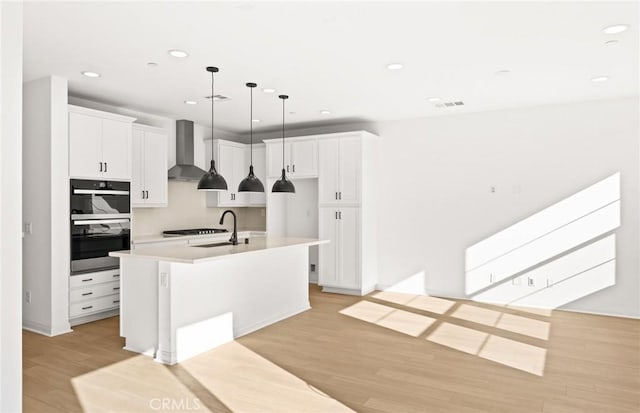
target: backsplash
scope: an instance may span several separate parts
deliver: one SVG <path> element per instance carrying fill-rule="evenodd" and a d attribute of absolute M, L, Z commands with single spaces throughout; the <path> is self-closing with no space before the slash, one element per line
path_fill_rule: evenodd
<path fill-rule="evenodd" d="M 227 209 L 231 209 L 237 214 L 238 222 L 238 230 L 251 230 L 264 231 L 266 227 L 265 208 L 206 208 L 206 193 L 197 190 L 197 182 L 172 181 L 168 182 L 168 207 L 162 208 L 133 208 L 132 213 L 132 237 L 147 235 L 156 235 L 165 230 L 207 227 L 224 227 L 232 231 L 233 225 L 233 219 L 226 217 L 224 226 L 218 224 L 221 214 Z"/>

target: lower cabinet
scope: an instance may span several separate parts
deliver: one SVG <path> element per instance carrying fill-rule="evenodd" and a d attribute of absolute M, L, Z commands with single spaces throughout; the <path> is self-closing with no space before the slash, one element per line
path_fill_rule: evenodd
<path fill-rule="evenodd" d="M 75 325 L 96 320 L 102 318 L 115 315 L 119 309 L 120 297 L 120 274 L 119 269 L 75 275 L 70 276 L 69 305 L 69 316 L 71 325 Z"/>
<path fill-rule="evenodd" d="M 368 293 L 375 288 L 375 274 L 363 273 L 363 259 L 361 221 L 361 209 L 357 207 L 350 207 L 338 208 L 324 207 L 319 209 L 319 238 L 331 241 L 319 246 L 319 283 L 325 291 L 361 295 Z"/>

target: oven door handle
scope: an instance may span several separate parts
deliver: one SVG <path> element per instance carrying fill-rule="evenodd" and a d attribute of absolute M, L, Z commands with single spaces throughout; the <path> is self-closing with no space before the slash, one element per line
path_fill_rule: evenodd
<path fill-rule="evenodd" d="M 119 190 L 101 190 L 79 189 L 74 189 L 72 194 L 81 194 L 104 195 L 129 195 L 130 193 L 129 191 Z"/>
<path fill-rule="evenodd" d="M 128 223 L 131 221 L 128 219 L 105 219 L 101 220 L 81 220 L 73 221 L 73 225 L 79 226 L 80 225 L 102 224 L 113 224 L 124 223 Z"/>

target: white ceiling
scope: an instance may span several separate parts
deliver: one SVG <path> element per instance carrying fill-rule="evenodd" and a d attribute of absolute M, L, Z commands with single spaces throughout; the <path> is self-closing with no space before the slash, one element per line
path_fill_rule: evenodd
<path fill-rule="evenodd" d="M 221 68 L 216 78 L 216 92 L 231 97 L 230 101 L 216 103 L 216 128 L 242 133 L 249 129 L 249 90 L 243 85 L 250 80 L 259 84 L 254 95 L 254 117 L 263 121 L 253 126 L 261 130 L 275 127 L 281 123 L 281 102 L 276 96 L 282 92 L 291 96 L 287 102 L 288 124 L 312 125 L 357 120 L 375 121 L 481 111 L 515 107 L 638 95 L 639 79 L 638 2 L 380 2 L 142 2 L 116 3 L 110 2 L 24 3 L 24 73 L 26 81 L 52 74 L 68 78 L 71 94 L 161 115 L 210 124 L 210 103 L 203 97 L 210 94 L 210 76 L 204 68 L 211 64 Z M 464 107 L 439 109 L 425 100 L 430 96 L 466 102 Z M 618 23 L 630 24 L 630 29 L 619 35 L 603 35 L 601 28 Z M 183 49 L 191 55 L 184 60 L 168 56 L 168 49 Z M 100 72 L 103 77 L 90 80 L 79 73 L 84 70 Z M 390 72 L 387 63 L 401 62 L 406 68 Z M 609 82 L 593 83 L 590 78 L 602 75 L 610 76 Z M 263 86 L 277 89 L 274 95 L 261 92 Z M 198 106 L 184 105 L 183 100 L 198 100 Z M 494 74 L 499 70 L 511 70 L 505 77 Z M 619 39 L 616 45 L 604 45 L 609 39 Z M 158 62 L 156 68 L 147 67 L 146 62 Z M 322 109 L 330 110 L 332 115 L 320 115 Z"/>

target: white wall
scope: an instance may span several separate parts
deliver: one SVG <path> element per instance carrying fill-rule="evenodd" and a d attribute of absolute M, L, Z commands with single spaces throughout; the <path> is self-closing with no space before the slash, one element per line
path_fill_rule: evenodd
<path fill-rule="evenodd" d="M 31 224 L 32 233 L 25 234 L 23 245 L 23 296 L 31 292 L 31 304 L 23 300 L 23 327 L 47 335 L 56 335 L 71 331 L 68 319 L 68 283 L 70 260 L 69 241 L 69 206 L 67 98 L 67 80 L 53 76 L 28 82 L 23 85 L 24 100 L 23 105 L 23 221 Z"/>
<path fill-rule="evenodd" d="M 639 206 L 639 134 L 638 129 L 639 103 L 637 98 L 547 106 L 444 117 L 384 122 L 377 125 L 381 138 L 381 178 L 379 186 L 379 284 L 386 287 L 424 271 L 424 288 L 427 293 L 464 298 L 465 251 L 468 247 L 577 192 L 617 172 L 621 173 L 622 226 L 616 231 L 617 245 L 616 256 L 617 268 L 615 285 L 567 304 L 563 308 L 588 312 L 640 317 Z"/>
<path fill-rule="evenodd" d="M 21 318 L 21 257 L 22 253 L 21 236 L 21 204 L 21 156 L 22 134 L 21 126 L 22 106 L 22 4 L 18 2 L 0 2 L 0 169 L 0 367 L 0 412 L 19 412 L 22 408 L 22 347 L 20 322 Z"/>

